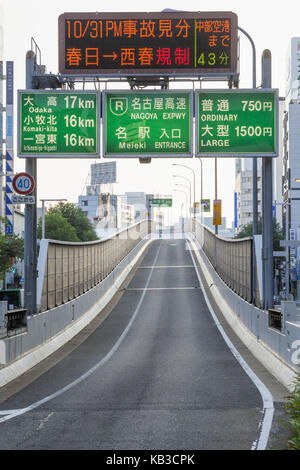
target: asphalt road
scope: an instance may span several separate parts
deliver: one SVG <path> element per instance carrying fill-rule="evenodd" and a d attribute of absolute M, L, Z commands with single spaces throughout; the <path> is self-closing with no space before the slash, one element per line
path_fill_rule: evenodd
<path fill-rule="evenodd" d="M 120 293 L 118 302 L 100 326 L 72 351 L 34 381 L 22 389 L 22 378 L 18 380 L 17 392 L 0 404 L 0 449 L 163 449 L 250 449 L 258 437 L 263 405 L 260 393 L 231 352 L 219 332 L 206 304 L 190 253 L 183 239 L 155 240 L 151 244 L 129 283 Z"/>

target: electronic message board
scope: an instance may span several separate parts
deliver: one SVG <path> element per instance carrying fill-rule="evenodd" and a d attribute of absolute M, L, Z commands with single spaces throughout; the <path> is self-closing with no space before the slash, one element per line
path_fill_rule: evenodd
<path fill-rule="evenodd" d="M 167 75 L 194 75 L 219 73 L 228 75 L 237 71 L 237 15 L 232 12 L 161 12 L 159 13 L 65 13 L 59 16 L 59 69 L 60 73 L 69 75 L 74 74 L 112 75 L 129 76 L 160 74 Z"/>
<path fill-rule="evenodd" d="M 100 149 L 99 140 L 100 117 L 99 104 L 99 93 L 91 91 L 60 91 L 20 90 L 18 97 L 18 156 L 23 157 L 86 157 L 99 156 Z"/>
<path fill-rule="evenodd" d="M 228 156 L 241 157 L 276 157 L 278 153 L 278 91 L 271 89 L 264 90 L 200 90 L 196 92 L 196 155 L 201 156 L 224 157 Z"/>
<path fill-rule="evenodd" d="M 169 157 L 173 156 L 180 157 L 191 157 L 193 153 L 193 128 L 192 124 L 193 116 L 192 106 L 193 102 L 193 94 L 189 91 L 173 91 L 169 90 L 163 91 L 123 91 L 103 91 L 103 157 Z"/>

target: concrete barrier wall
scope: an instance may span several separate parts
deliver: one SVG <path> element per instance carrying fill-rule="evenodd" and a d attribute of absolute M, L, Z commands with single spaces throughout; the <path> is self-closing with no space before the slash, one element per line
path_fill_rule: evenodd
<path fill-rule="evenodd" d="M 249 303 L 234 292 L 227 286 L 216 272 L 195 238 L 194 242 L 197 256 L 211 293 L 223 314 L 228 322 L 241 339 L 252 352 L 274 376 L 286 386 L 291 389 L 293 388 L 291 384 L 300 365 L 300 322 L 292 322 L 286 321 L 284 331 L 280 331 L 269 327 L 268 311 L 262 310 Z"/>
<path fill-rule="evenodd" d="M 0 367 L 0 387 L 35 365 L 67 342 L 96 317 L 112 298 L 128 275 L 134 265 L 152 240 L 149 235 L 139 243 L 115 268 L 102 282 L 79 297 L 50 310 L 28 317 L 28 332 L 0 340 L 0 362 L 2 369 Z"/>

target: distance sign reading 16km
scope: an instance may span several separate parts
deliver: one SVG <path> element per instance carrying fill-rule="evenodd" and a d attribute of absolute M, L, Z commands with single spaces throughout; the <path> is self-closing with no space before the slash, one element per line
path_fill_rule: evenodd
<path fill-rule="evenodd" d="M 19 91 L 19 102 L 18 155 L 22 157 L 88 157 L 99 155 L 99 96 L 97 92 L 81 91 L 60 92 L 38 91 Z"/>

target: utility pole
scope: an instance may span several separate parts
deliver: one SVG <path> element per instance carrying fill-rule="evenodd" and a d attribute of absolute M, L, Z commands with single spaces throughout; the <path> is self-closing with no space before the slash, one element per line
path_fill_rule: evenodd
<path fill-rule="evenodd" d="M 262 159 L 262 248 L 263 284 L 263 308 L 266 310 L 273 306 L 273 292 L 274 288 L 273 283 L 273 218 L 272 209 L 273 193 L 272 170 L 272 158 L 267 157 Z M 267 49 L 263 51 L 262 58 L 262 89 L 267 88 L 271 88 L 271 51 Z"/>
<path fill-rule="evenodd" d="M 35 204 L 25 204 L 25 224 L 24 247 L 24 266 L 25 272 L 24 295 L 24 303 L 29 315 L 33 315 L 36 313 L 37 305 L 36 301 L 37 287 L 37 217 L 36 213 L 37 189 L 37 185 L 36 183 L 32 194 L 35 198 Z M 28 51 L 26 55 L 26 89 L 30 90 L 34 88 L 33 81 L 33 75 L 36 59 L 36 57 L 33 51 Z M 37 158 L 31 157 L 26 159 L 26 172 L 30 174 L 34 179 L 37 184 Z"/>

